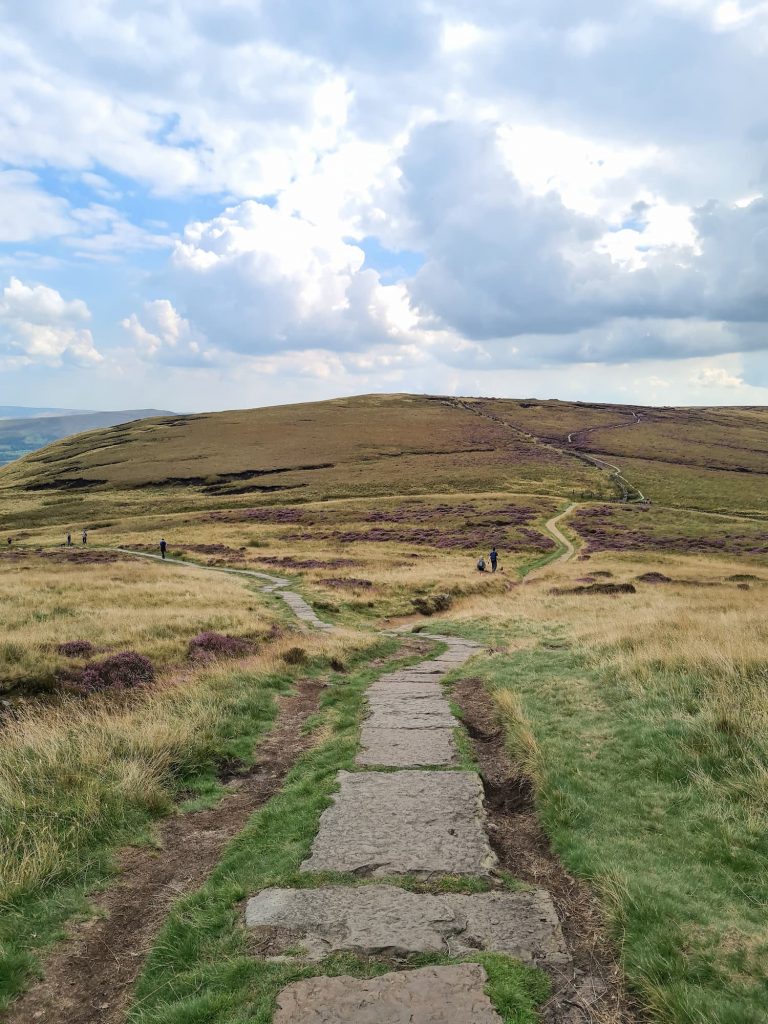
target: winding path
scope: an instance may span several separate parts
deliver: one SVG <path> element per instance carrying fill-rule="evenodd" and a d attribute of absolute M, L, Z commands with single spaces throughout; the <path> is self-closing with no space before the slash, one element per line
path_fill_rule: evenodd
<path fill-rule="evenodd" d="M 275 593 L 291 610 L 300 620 L 320 630 L 329 631 L 336 630 L 335 626 L 320 619 L 305 599 L 290 589 L 291 581 L 256 570 L 248 570 L 214 566 L 208 566 L 167 556 L 164 560 L 161 555 L 147 552 L 141 552 L 121 547 L 103 549 L 138 557 L 142 557 L 202 571 L 217 572 L 249 577 L 264 581 L 267 585 L 262 587 L 263 593 Z"/>
<path fill-rule="evenodd" d="M 550 519 L 544 524 L 544 528 L 562 549 L 556 557 L 542 565 L 537 567 L 526 574 L 524 578 L 524 583 L 535 577 L 559 563 L 564 563 L 570 560 L 575 554 L 575 547 L 568 537 L 558 528 L 558 523 L 567 516 L 577 507 L 577 503 L 571 503 L 567 508 Z"/>

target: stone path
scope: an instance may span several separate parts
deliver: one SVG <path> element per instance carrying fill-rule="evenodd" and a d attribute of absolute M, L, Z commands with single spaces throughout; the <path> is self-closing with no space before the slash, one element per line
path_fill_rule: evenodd
<path fill-rule="evenodd" d="M 106 548 L 125 554 L 161 561 L 174 565 L 202 571 L 217 572 L 254 578 L 268 584 L 262 588 L 265 593 L 276 593 L 289 607 L 298 619 L 320 630 L 333 631 L 336 627 L 321 620 L 307 602 L 299 595 L 287 589 L 292 581 L 256 570 L 247 570 L 215 566 L 208 566 L 167 556 L 163 560 L 161 555 L 124 548 Z"/>
<path fill-rule="evenodd" d="M 298 889 L 265 889 L 248 901 L 245 923 L 280 956 L 296 955 L 297 943 L 304 961 L 318 961 L 333 952 L 347 951 L 366 956 L 407 957 L 417 953 L 440 953 L 458 957 L 483 950 L 510 955 L 524 962 L 554 970 L 566 969 L 570 962 L 553 902 L 546 891 L 508 892 L 494 873 L 498 863 L 486 836 L 482 781 L 475 771 L 460 770 L 455 734 L 457 725 L 441 685 L 442 677 L 474 655 L 480 646 L 464 639 L 438 636 L 448 647 L 442 655 L 412 667 L 383 675 L 369 688 L 356 772 L 341 771 L 332 805 L 323 812 L 310 855 L 301 866 L 302 873 L 342 872 L 373 880 L 369 884 Z M 478 963 L 394 971 L 374 979 L 316 977 L 290 984 L 280 993 L 274 1024 L 502 1024 L 486 993 L 487 975 Z M 392 883 L 399 875 L 428 880 L 447 875 L 491 881 L 492 891 L 473 894 L 412 893 Z"/>

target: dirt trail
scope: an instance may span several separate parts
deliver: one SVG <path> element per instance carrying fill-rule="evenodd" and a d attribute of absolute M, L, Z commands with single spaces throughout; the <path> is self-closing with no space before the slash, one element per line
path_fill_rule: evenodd
<path fill-rule="evenodd" d="M 563 549 L 557 557 L 543 565 L 532 570 L 525 576 L 524 582 L 534 578 L 558 564 L 568 562 L 575 554 L 575 547 L 566 535 L 562 533 L 557 524 L 568 515 L 577 507 L 577 503 L 571 503 L 566 509 L 547 521 L 544 526 L 547 531 Z"/>
<path fill-rule="evenodd" d="M 244 826 L 252 814 L 276 793 L 297 758 L 315 742 L 311 732 L 302 730 L 303 723 L 317 710 L 322 684 L 314 679 L 299 683 L 296 694 L 282 699 L 276 723 L 260 746 L 258 760 L 246 774 L 231 779 L 226 796 L 212 809 L 173 816 L 158 828 L 159 849 L 143 847 L 125 849 L 120 859 L 120 879 L 93 903 L 105 915 L 72 927 L 69 938 L 46 960 L 44 978 L 14 1003 L 4 1020 L 9 1024 L 123 1024 L 135 980 L 172 903 L 199 887 L 218 862 L 226 845 Z"/>
<path fill-rule="evenodd" d="M 622 495 L 622 502 L 647 500 L 640 490 L 626 480 L 619 467 L 595 456 L 573 448 L 563 447 L 539 437 L 499 417 L 484 411 L 473 404 L 459 399 L 450 399 L 448 404 L 493 421 L 524 437 L 533 442 L 567 457 L 571 456 L 588 463 L 602 471 L 607 470 Z M 614 429 L 634 426 L 642 420 L 637 414 L 633 413 L 634 419 L 630 422 L 602 427 L 589 428 L 569 434 L 567 444 L 572 444 L 575 437 L 600 429 Z"/>

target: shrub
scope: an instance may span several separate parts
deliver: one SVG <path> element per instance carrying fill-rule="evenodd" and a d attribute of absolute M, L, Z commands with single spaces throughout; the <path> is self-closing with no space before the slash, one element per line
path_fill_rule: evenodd
<path fill-rule="evenodd" d="M 283 660 L 290 665 L 302 665 L 306 663 L 308 659 L 306 649 L 299 647 L 290 647 L 283 655 Z"/>
<path fill-rule="evenodd" d="M 94 645 L 89 641 L 85 640 L 72 640 L 59 644 L 56 649 L 58 653 L 67 657 L 92 657 L 96 650 Z"/>
<path fill-rule="evenodd" d="M 430 616 L 436 613 L 448 610 L 453 605 L 453 599 L 451 595 L 447 593 L 439 593 L 430 597 L 426 597 L 420 596 L 411 600 L 415 610 L 426 616 Z"/>
<path fill-rule="evenodd" d="M 251 641 L 238 637 L 222 634 L 212 631 L 205 631 L 192 638 L 188 646 L 188 654 L 190 658 L 201 660 L 219 657 L 242 657 L 251 652 L 255 649 L 255 644 Z"/>
<path fill-rule="evenodd" d="M 147 685 L 155 679 L 155 671 L 152 662 L 145 656 L 132 651 L 125 651 L 89 665 L 83 669 L 78 680 L 74 684 L 74 689 L 87 693 L 92 693 L 111 690 L 120 691 L 136 689 Z"/>

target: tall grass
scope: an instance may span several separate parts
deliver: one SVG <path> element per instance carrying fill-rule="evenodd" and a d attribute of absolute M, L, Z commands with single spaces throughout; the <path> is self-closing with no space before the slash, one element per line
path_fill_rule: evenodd
<path fill-rule="evenodd" d="M 170 811 L 180 789 L 195 788 L 199 781 L 207 793 L 216 762 L 236 756 L 246 760 L 276 714 L 275 694 L 286 690 L 297 672 L 318 674 L 332 658 L 354 658 L 367 642 L 344 634 L 302 636 L 309 659 L 297 670 L 286 665 L 283 655 L 296 644 L 296 635 L 287 635 L 256 656 L 236 663 L 224 663 L 197 674 L 189 670 L 158 687 L 117 700 L 107 696 L 67 700 L 55 707 L 30 704 L 5 723 L 0 746 L 0 1004 L 22 986 L 34 963 L 30 950 L 51 941 L 68 915 L 83 908 L 83 894 L 108 876 L 111 856 L 122 843 L 147 838 L 151 820 Z"/>

